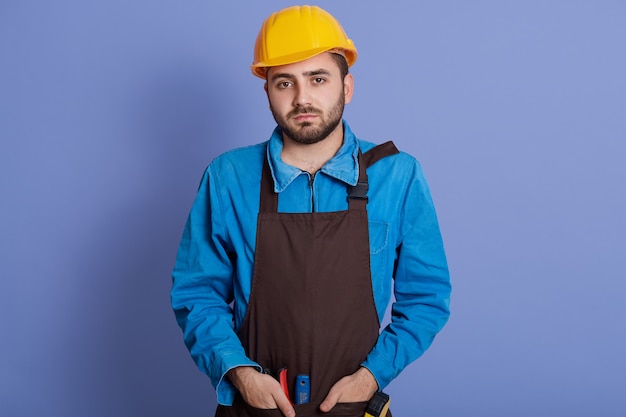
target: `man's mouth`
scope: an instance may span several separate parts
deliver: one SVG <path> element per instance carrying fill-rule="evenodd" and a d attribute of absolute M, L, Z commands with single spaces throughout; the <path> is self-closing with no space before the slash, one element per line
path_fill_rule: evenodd
<path fill-rule="evenodd" d="M 295 120 L 300 121 L 309 121 L 317 117 L 317 115 L 316 114 L 308 113 L 298 113 L 294 118 Z"/>

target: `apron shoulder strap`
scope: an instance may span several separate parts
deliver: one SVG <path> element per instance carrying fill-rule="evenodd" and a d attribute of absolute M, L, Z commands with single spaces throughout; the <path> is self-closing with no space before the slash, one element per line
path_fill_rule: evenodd
<path fill-rule="evenodd" d="M 367 168 L 384 158 L 399 153 L 399 152 L 392 140 L 385 143 L 378 145 L 363 154 L 359 149 L 359 178 L 357 184 L 354 186 L 348 186 L 348 195 L 349 209 L 360 209 L 364 210 L 366 208 L 367 200 L 368 185 Z"/>
<path fill-rule="evenodd" d="M 361 159 L 359 163 L 365 165 L 365 169 L 369 168 L 372 165 L 385 157 L 393 155 L 399 153 L 399 152 L 395 145 L 392 141 L 388 141 L 384 143 L 376 146 L 363 154 Z"/>
<path fill-rule="evenodd" d="M 271 212 L 276 213 L 278 210 L 278 194 L 274 192 L 274 185 L 267 157 L 265 156 L 262 171 L 260 197 L 260 205 L 259 212 Z"/>

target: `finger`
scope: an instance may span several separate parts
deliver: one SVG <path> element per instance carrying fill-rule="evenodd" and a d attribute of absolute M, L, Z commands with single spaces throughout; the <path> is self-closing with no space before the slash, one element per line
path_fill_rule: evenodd
<path fill-rule="evenodd" d="M 339 400 L 341 396 L 341 390 L 337 389 L 337 383 L 331 389 L 328 394 L 324 400 L 320 405 L 320 410 L 323 412 L 328 412 L 332 410 Z"/>
<path fill-rule="evenodd" d="M 270 409 L 281 408 L 280 404 L 281 400 L 286 401 L 289 406 L 291 405 L 288 400 L 285 396 L 280 385 L 277 380 L 272 377 L 268 375 L 264 375 L 266 384 L 264 387 L 263 397 L 265 404 L 263 408 Z"/>
<path fill-rule="evenodd" d="M 254 376 L 254 380 L 251 380 L 249 384 L 241 384 L 242 389 L 240 391 L 245 401 L 250 405 L 256 408 L 267 409 L 271 409 L 278 408 L 275 399 L 276 393 L 282 394 L 282 391 L 277 381 L 272 377 L 268 375 L 264 375 L 257 372 Z"/>
<path fill-rule="evenodd" d="M 291 403 L 287 397 L 281 391 L 279 394 L 274 396 L 275 403 L 282 413 L 287 417 L 295 417 L 296 413 Z"/>

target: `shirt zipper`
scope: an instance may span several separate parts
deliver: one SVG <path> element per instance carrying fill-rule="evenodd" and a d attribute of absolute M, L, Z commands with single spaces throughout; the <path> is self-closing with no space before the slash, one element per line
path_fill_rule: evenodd
<path fill-rule="evenodd" d="M 310 198 L 311 206 L 311 212 L 315 212 L 315 208 L 314 203 L 315 205 L 314 188 L 314 181 L 316 173 L 311 174 L 311 173 L 306 172 L 309 177 Z"/>

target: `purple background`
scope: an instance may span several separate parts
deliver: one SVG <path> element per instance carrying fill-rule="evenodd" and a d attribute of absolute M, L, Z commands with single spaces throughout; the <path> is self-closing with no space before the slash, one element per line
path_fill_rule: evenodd
<path fill-rule="evenodd" d="M 339 18 L 361 53 L 354 69 L 356 93 L 345 114 L 357 136 L 377 142 L 391 139 L 422 162 L 431 185 L 447 249 L 454 286 L 451 320 L 428 353 L 388 387 L 396 416 L 626 416 L 626 284 L 624 266 L 626 251 L 626 1 L 319 1 Z M 290 3 L 283 1 L 1 1 L 0 6 L 0 415 L 10 417 L 211 416 L 216 403 L 213 389 L 189 358 L 169 305 L 170 274 L 182 229 L 203 170 L 213 157 L 229 148 L 265 141 L 274 126 L 261 83 L 248 72 L 254 39 L 264 17 Z"/>

